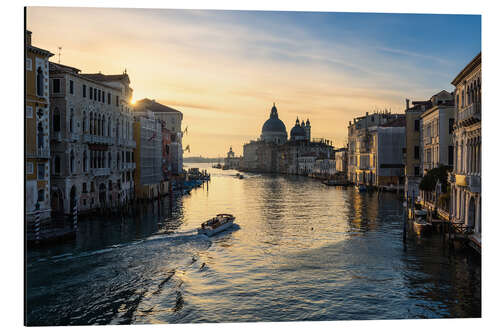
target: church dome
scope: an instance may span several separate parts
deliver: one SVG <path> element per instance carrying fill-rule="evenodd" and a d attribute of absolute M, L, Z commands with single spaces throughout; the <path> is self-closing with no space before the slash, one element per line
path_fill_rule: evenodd
<path fill-rule="evenodd" d="M 279 119 L 277 109 L 273 103 L 269 119 L 263 124 L 262 128 L 262 132 L 261 136 L 263 140 L 268 141 L 283 143 L 287 138 L 287 133 L 285 124 Z"/>
<path fill-rule="evenodd" d="M 298 118 L 297 118 L 295 126 L 291 129 L 290 135 L 290 139 L 293 140 L 300 140 L 305 139 L 307 135 L 305 130 L 303 126 L 300 125 L 299 120 Z"/>

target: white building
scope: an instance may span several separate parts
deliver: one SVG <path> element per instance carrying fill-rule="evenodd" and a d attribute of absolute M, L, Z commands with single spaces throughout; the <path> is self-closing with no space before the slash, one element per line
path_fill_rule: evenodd
<path fill-rule="evenodd" d="M 303 155 L 298 157 L 298 174 L 301 175 L 307 176 L 313 173 L 314 167 L 315 167 L 316 155 L 314 154 L 306 154 L 308 155 Z"/>
<path fill-rule="evenodd" d="M 454 154 L 453 171 L 450 175 L 451 195 L 450 215 L 453 222 L 462 223 L 471 228 L 474 232 L 472 239 L 476 245 L 481 246 L 481 119 L 481 52 L 456 76 L 452 83 L 455 87 L 455 126 L 453 134 Z"/>
<path fill-rule="evenodd" d="M 428 171 L 441 165 L 453 166 L 453 148 L 452 135 L 454 123 L 454 106 L 453 95 L 443 90 L 438 94 L 434 95 L 431 100 L 433 106 L 420 115 L 421 121 L 421 150 L 423 154 L 420 168 L 424 174 Z"/>
<path fill-rule="evenodd" d="M 331 178 L 336 172 L 336 160 L 334 159 L 316 159 L 314 167 L 313 173 L 316 177 L 325 178 Z M 300 157 L 299 160 L 300 162 Z"/>
<path fill-rule="evenodd" d="M 133 162 L 133 151 L 135 144 L 132 134 L 133 117 L 130 111 L 129 102 L 132 91 L 127 73 L 117 75 L 89 74 L 81 74 L 79 69 L 50 62 L 51 122 L 50 135 L 51 139 L 52 161 L 51 189 L 53 213 L 70 214 L 76 204 L 79 212 L 97 208 L 118 206 L 131 197 L 133 192 L 133 177 L 135 166 Z"/>
<path fill-rule="evenodd" d="M 370 161 L 370 155 L 374 155 L 371 151 L 372 147 L 370 128 L 376 126 L 380 126 L 399 119 L 404 119 L 405 115 L 399 114 L 392 114 L 386 111 L 382 112 L 377 112 L 370 114 L 367 111 L 365 116 L 358 117 L 349 122 L 348 131 L 348 157 L 347 170 L 348 180 L 353 183 L 364 183 L 369 184 L 368 178 L 370 179 L 374 179 L 375 175 L 370 175 L 370 168 L 374 161 Z"/>

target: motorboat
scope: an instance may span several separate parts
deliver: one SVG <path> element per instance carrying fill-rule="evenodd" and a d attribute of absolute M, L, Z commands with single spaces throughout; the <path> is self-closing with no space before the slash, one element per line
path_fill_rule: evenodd
<path fill-rule="evenodd" d="M 238 178 L 240 179 L 244 179 L 244 176 L 241 174 L 239 174 Z"/>
<path fill-rule="evenodd" d="M 428 214 L 427 210 L 423 209 L 424 210 L 415 210 L 413 218 L 413 228 L 416 234 L 421 235 L 427 234 L 428 233 L 432 231 L 432 223 L 428 222 L 427 219 L 427 214 Z"/>
<path fill-rule="evenodd" d="M 366 192 L 367 190 L 367 189 L 366 185 L 362 184 L 360 184 L 356 186 L 358 191 L 361 192 Z"/>
<path fill-rule="evenodd" d="M 344 186 L 346 185 L 344 181 L 340 179 L 327 179 L 329 180 L 325 180 L 322 182 L 324 185 L 331 186 Z"/>
<path fill-rule="evenodd" d="M 225 230 L 232 226 L 235 219 L 234 215 L 228 214 L 219 214 L 213 218 L 202 223 L 200 228 L 198 228 L 198 234 L 204 234 L 208 236 L 212 236 Z"/>

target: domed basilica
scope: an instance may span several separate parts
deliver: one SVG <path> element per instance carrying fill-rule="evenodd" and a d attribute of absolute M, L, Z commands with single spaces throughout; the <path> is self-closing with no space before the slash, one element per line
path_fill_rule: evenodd
<path fill-rule="evenodd" d="M 286 127 L 285 125 L 279 118 L 277 109 L 274 103 L 269 116 L 269 118 L 263 125 L 260 139 L 268 143 L 283 144 L 287 142 L 288 137 Z M 301 125 L 297 116 L 297 118 L 295 125 L 290 132 L 290 141 L 310 141 L 311 126 L 308 118 L 305 124 L 303 120 Z"/>
<path fill-rule="evenodd" d="M 297 117 L 295 124 L 291 130 L 289 138 L 285 124 L 279 119 L 277 107 L 273 104 L 269 118 L 263 123 L 261 134 L 259 140 L 253 140 L 243 145 L 243 157 L 240 164 L 240 169 L 244 171 L 265 172 L 289 174 L 298 174 L 304 172 L 303 164 L 305 159 L 309 161 L 319 158 L 330 158 L 333 154 L 333 147 L 322 139 L 311 140 L 311 125 L 308 118 L 306 122 L 302 121 Z"/>

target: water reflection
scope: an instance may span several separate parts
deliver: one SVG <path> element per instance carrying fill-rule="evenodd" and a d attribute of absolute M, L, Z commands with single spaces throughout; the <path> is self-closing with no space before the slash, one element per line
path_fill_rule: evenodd
<path fill-rule="evenodd" d="M 158 203 L 146 209 L 147 214 L 139 219 L 103 219 L 82 223 L 75 243 L 28 252 L 27 292 L 28 300 L 28 323 L 42 325 L 128 323 L 324 320 L 404 318 L 480 317 L 480 261 L 469 253 L 449 250 L 440 237 L 417 240 L 409 237 L 405 251 L 401 240 L 403 208 L 397 196 L 389 193 L 379 195 L 326 186 L 308 178 L 247 174 L 245 179 L 237 179 L 231 170 L 212 170 L 212 182 L 207 186 L 193 190 L 191 195 L 175 198 L 170 215 L 168 202 L 161 203 L 158 216 Z M 196 228 L 203 221 L 222 211 L 235 214 L 238 226 L 212 238 L 197 235 Z"/>

